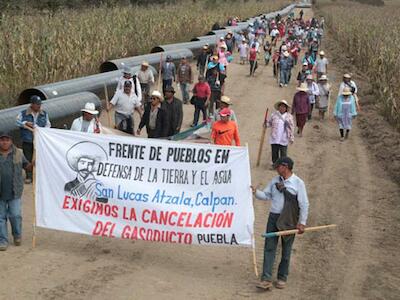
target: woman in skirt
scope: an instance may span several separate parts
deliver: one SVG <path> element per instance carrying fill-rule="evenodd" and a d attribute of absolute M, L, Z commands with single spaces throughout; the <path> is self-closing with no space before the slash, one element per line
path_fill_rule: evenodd
<path fill-rule="evenodd" d="M 352 119 L 356 117 L 357 113 L 356 108 L 355 99 L 349 87 L 345 87 L 343 90 L 342 95 L 338 96 L 333 113 L 338 123 L 341 137 L 340 140 L 343 141 L 348 138 L 350 131 L 352 127 Z M 346 132 L 343 131 L 346 130 Z"/>

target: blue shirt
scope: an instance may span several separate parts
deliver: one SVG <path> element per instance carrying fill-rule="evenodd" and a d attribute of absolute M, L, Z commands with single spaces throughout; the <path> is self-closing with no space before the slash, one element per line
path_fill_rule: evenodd
<path fill-rule="evenodd" d="M 268 185 L 262 190 L 256 190 L 255 197 L 260 200 L 272 200 L 270 212 L 277 214 L 279 214 L 282 212 L 284 205 L 284 197 L 283 193 L 279 192 L 275 185 L 276 183 L 283 182 L 288 192 L 294 195 L 297 195 L 297 198 L 300 210 L 299 217 L 299 223 L 305 225 L 306 225 L 308 214 L 309 203 L 305 185 L 303 181 L 299 177 L 293 174 L 286 180 L 279 176 L 274 177 Z"/>

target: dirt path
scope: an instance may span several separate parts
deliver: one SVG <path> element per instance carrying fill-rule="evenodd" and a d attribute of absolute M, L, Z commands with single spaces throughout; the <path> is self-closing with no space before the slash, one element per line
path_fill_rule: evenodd
<path fill-rule="evenodd" d="M 304 137 L 298 138 L 288 151 L 295 161 L 295 172 L 306 181 L 310 200 L 310 225 L 334 223 L 339 225 L 338 229 L 327 232 L 310 234 L 297 238 L 292 255 L 291 270 L 287 289 L 263 293 L 258 292 L 254 286 L 255 281 L 249 249 L 187 246 L 104 239 L 42 229 L 38 230 L 37 249 L 31 250 L 30 243 L 33 205 L 30 186 L 24 192 L 24 239 L 22 248 L 10 247 L 8 251 L 0 254 L 0 299 L 252 299 L 396 299 L 400 293 L 400 255 L 398 251 L 400 225 L 398 186 L 390 180 L 380 166 L 369 154 L 356 125 L 349 140 L 343 143 L 339 142 L 337 126 L 331 121 L 320 122 L 314 119 L 306 125 Z M 261 167 L 254 166 L 259 141 L 260 127 L 266 107 L 272 109 L 274 101 L 281 99 L 292 100 L 295 88 L 294 83 L 284 89 L 277 87 L 270 65 L 266 67 L 261 64 L 254 78 L 247 77 L 249 67 L 234 63 L 229 66 L 229 76 L 226 93 L 234 102 L 234 109 L 238 117 L 242 141 L 249 144 L 252 166 L 252 182 L 264 186 L 276 174 L 269 170 L 270 149 L 266 146 Z M 269 203 L 257 201 L 255 205 L 256 220 L 255 227 L 259 270 L 262 264 L 263 239 L 259 237 L 265 228 Z M 186 105 L 184 125 L 188 126 L 192 119 L 192 106 Z M 329 76 L 333 78 L 340 78 L 332 67 Z"/>

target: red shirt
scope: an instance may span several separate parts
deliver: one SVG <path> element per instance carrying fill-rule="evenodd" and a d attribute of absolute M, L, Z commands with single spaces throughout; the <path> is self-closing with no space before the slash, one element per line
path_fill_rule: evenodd
<path fill-rule="evenodd" d="M 257 56 L 257 52 L 255 48 L 251 48 L 249 54 L 249 60 L 254 61 L 255 61 Z"/>
<path fill-rule="evenodd" d="M 193 89 L 194 93 L 199 98 L 208 98 L 211 94 L 211 90 L 209 84 L 206 82 L 200 82 L 196 84 Z"/>

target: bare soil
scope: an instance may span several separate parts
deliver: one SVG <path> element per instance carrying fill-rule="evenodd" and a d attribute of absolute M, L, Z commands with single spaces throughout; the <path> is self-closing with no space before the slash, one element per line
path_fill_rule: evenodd
<path fill-rule="evenodd" d="M 37 228 L 37 247 L 33 250 L 31 245 L 33 210 L 32 186 L 26 186 L 23 199 L 24 219 L 24 234 L 22 247 L 10 246 L 6 252 L 0 254 L 0 299 L 266 299 L 398 299 L 400 292 L 400 254 L 398 247 L 400 240 L 399 187 L 380 159 L 373 155 L 370 143 L 364 137 L 369 118 L 365 117 L 355 121 L 354 127 L 347 142 L 340 142 L 338 128 L 333 120 L 318 121 L 316 113 L 313 120 L 307 124 L 302 138 L 296 137 L 295 143 L 289 147 L 289 155 L 295 160 L 295 171 L 306 183 L 310 200 L 309 226 L 336 223 L 339 227 L 334 230 L 304 234 L 295 239 L 288 285 L 285 290 L 277 290 L 261 293 L 255 287 L 256 279 L 253 271 L 251 251 L 245 248 L 204 247 L 154 243 L 113 239 L 104 239 Z M 255 163 L 265 109 L 269 107 L 271 111 L 275 102 L 280 99 L 291 100 L 295 91 L 295 82 L 286 88 L 278 88 L 270 66 L 260 65 L 255 77 L 247 77 L 250 68 L 236 63 L 230 65 L 226 90 L 226 94 L 231 97 L 239 120 L 240 133 L 243 144 L 248 143 L 252 165 L 252 180 L 254 185 L 264 186 L 276 174 L 270 170 L 270 147 L 264 147 L 262 165 L 257 168 Z M 270 203 L 255 200 L 255 225 L 257 262 L 260 271 L 263 258 L 263 239 L 259 236 L 264 232 Z M 329 73 L 336 94 L 341 75 L 332 64 Z M 188 127 L 192 121 L 193 107 L 186 104 L 184 125 Z M 398 150 L 382 148 L 382 152 L 388 151 L 397 156 L 392 162 L 399 163 Z M 384 147 L 378 134 L 375 148 Z M 373 131 L 386 132 L 387 125 Z"/>

